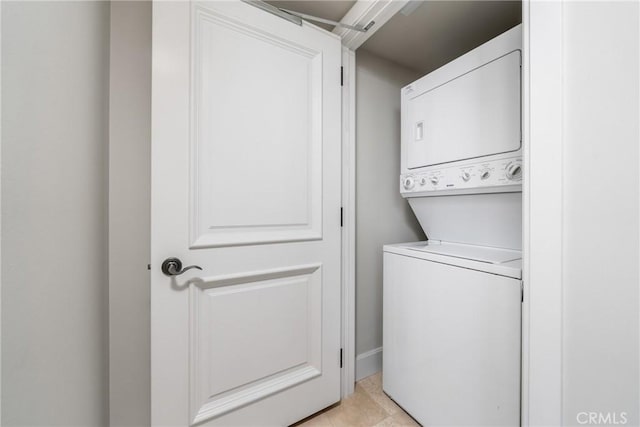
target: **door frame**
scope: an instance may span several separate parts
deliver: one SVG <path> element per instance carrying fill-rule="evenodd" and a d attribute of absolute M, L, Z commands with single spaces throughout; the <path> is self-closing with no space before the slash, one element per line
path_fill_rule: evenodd
<path fill-rule="evenodd" d="M 342 319 L 341 323 L 342 347 L 341 397 L 344 398 L 354 393 L 356 357 L 355 340 L 356 283 L 355 279 L 356 245 L 356 58 L 355 51 L 359 47 L 407 4 L 409 0 L 358 0 L 339 22 L 350 25 L 365 24 L 375 20 L 374 24 L 366 33 L 343 27 L 336 27 L 333 32 L 342 38 L 342 172 L 342 254 L 341 258 L 342 268 Z"/>
<path fill-rule="evenodd" d="M 338 27 L 334 28 L 333 33 L 340 36 L 344 47 L 354 51 L 380 29 L 407 4 L 410 0 L 358 0 L 339 22 L 341 23 L 353 26 L 358 24 L 365 26 L 373 21 L 374 25 L 365 32 L 359 31 L 346 27 Z"/>
<path fill-rule="evenodd" d="M 3 382 L 1 381 L 2 375 L 2 340 L 1 329 L 2 331 L 1 323 L 2 315 L 1 317 L 2 297 L 1 299 L 2 291 L 2 262 L 1 243 L 0 245 L 0 384 Z M 1 130 L 2 126 L 1 123 L 2 113 L 1 109 L 2 101 L 1 87 L 2 77 L 2 63 L 1 59 L 2 57 L 1 50 L 2 42 L 1 44 L 2 34 L 2 8 L 0 3 L 0 148 L 2 147 L 2 134 Z M 2 224 L 1 217 L 2 193 L 0 185 L 0 244 L 2 235 L 1 224 Z M 1 387 L 0 390 L 0 427 L 2 424 L 2 398 Z M 2 150 L 0 149 L 0 183 L 1 185 L 1 172 L 2 168 L 1 155 Z"/>
<path fill-rule="evenodd" d="M 345 398 L 353 393 L 355 388 L 355 362 L 356 358 L 355 347 L 355 311 L 356 303 L 355 280 L 355 269 L 356 219 L 355 215 L 356 207 L 356 131 L 356 107 L 355 52 L 343 45 L 342 50 L 342 167 L 341 175 L 342 197 L 342 252 L 341 256 L 342 272 L 341 288 L 342 300 L 341 304 L 342 318 L 341 325 L 342 347 L 341 397 Z"/>
<path fill-rule="evenodd" d="M 562 426 L 562 317 L 563 291 L 562 287 L 563 219 L 562 201 L 563 159 L 563 0 L 556 2 L 541 2 L 533 0 L 523 0 L 523 145 L 524 149 L 523 220 L 523 289 L 522 346 L 522 395 L 521 422 L 522 426 L 537 425 Z"/>

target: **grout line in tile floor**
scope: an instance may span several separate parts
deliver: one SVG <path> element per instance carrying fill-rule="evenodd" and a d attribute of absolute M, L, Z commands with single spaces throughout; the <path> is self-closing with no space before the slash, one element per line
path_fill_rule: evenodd
<path fill-rule="evenodd" d="M 387 396 L 382 390 L 382 373 L 377 373 L 356 383 L 355 392 L 350 396 L 339 403 L 324 410 L 294 425 L 296 427 L 384 427 L 407 426 L 419 426 L 419 424 L 414 420 Z"/>

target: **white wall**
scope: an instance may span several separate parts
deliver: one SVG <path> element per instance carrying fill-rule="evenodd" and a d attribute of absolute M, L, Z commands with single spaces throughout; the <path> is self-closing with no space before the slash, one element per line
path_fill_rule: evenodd
<path fill-rule="evenodd" d="M 2 1 L 2 401 L 2 426 L 31 425 L 99 426 L 108 424 L 107 249 L 107 164 L 109 45 L 109 4 L 105 2 L 10 2 Z"/>
<path fill-rule="evenodd" d="M 399 194 L 400 154 L 400 88 L 419 77 L 418 73 L 401 67 L 362 50 L 358 50 L 356 56 L 356 224 L 356 353 L 358 357 L 356 364 L 356 377 L 360 378 L 381 369 L 382 323 L 382 246 L 386 244 L 424 240 L 424 235 L 408 204 Z"/>
<path fill-rule="evenodd" d="M 115 1 L 111 3 L 110 114 L 109 156 L 110 160 L 109 189 L 109 295 L 110 421 L 112 426 L 142 426 L 150 424 L 150 297 L 148 264 L 150 256 L 150 179 L 151 105 L 151 25 L 152 9 L 150 1 Z"/>
<path fill-rule="evenodd" d="M 583 412 L 617 413 L 626 412 L 628 425 L 640 425 L 639 358 L 639 231 L 639 155 L 640 79 L 639 6 L 637 2 L 565 2 L 563 12 L 564 97 L 563 210 L 563 420 L 565 425 L 578 425 L 577 414 Z"/>

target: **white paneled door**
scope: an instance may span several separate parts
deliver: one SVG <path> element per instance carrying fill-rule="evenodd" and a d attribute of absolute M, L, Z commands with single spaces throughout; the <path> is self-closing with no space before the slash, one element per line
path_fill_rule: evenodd
<path fill-rule="evenodd" d="M 152 425 L 288 425 L 340 400 L 340 39 L 307 23 L 300 26 L 239 1 L 181 2 L 156 1 L 153 6 L 152 201 L 151 325 L 152 329 Z M 165 264 L 166 275 L 160 268 L 171 257 L 199 267 L 171 277 L 181 269 L 177 262 Z"/>

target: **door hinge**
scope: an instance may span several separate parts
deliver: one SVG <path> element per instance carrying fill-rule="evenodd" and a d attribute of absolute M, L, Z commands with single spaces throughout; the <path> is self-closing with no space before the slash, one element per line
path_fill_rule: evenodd
<path fill-rule="evenodd" d="M 340 210 L 340 227 L 343 227 L 343 207 L 341 207 Z"/>
<path fill-rule="evenodd" d="M 340 368 L 343 368 L 343 350 L 341 347 L 340 352 Z"/>
<path fill-rule="evenodd" d="M 340 70 L 340 84 L 342 87 L 344 82 L 343 75 L 343 68 L 341 65 Z"/>

